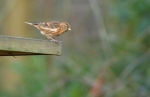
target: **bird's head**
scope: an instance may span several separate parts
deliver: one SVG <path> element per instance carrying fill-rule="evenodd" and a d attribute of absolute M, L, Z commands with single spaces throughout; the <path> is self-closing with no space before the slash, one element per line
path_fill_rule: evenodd
<path fill-rule="evenodd" d="M 62 28 L 62 30 L 63 28 L 65 32 L 69 30 L 70 32 L 71 30 L 71 26 L 66 22 L 61 22 L 60 25 Z"/>

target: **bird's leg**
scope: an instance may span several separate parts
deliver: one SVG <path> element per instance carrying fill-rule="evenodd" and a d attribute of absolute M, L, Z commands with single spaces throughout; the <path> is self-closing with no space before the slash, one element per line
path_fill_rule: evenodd
<path fill-rule="evenodd" d="M 52 37 L 49 37 L 47 38 L 52 40 L 50 41 L 58 42 L 60 41 L 56 40 Z"/>
<path fill-rule="evenodd" d="M 55 40 L 55 39 L 51 37 L 51 41 L 53 41 L 59 43 L 61 41 Z"/>
<path fill-rule="evenodd" d="M 57 42 L 57 40 L 55 40 L 55 39 L 51 37 L 51 41 Z"/>

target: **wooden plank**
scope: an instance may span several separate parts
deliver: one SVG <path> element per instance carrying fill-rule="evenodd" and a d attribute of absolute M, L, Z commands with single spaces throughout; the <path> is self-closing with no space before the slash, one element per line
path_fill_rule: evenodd
<path fill-rule="evenodd" d="M 53 42 L 49 40 L 36 39 L 26 38 L 13 37 L 5 36 L 0 35 L 0 56 L 9 56 L 13 55 L 16 56 L 31 55 L 61 55 L 61 42 L 59 43 Z"/>

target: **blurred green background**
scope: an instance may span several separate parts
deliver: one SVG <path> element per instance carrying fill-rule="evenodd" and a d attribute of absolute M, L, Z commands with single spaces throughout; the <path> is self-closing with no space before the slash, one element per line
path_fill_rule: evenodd
<path fill-rule="evenodd" d="M 60 21 L 67 21 L 71 26 L 72 31 L 68 32 L 57 38 L 57 39 L 63 41 L 62 56 L 28 56 L 13 58 L 15 57 L 0 57 L 0 97 L 148 97 L 150 93 L 150 26 L 150 0 L 0 0 L 0 34 L 3 35 L 19 37 L 46 39 L 46 37 L 42 36 L 38 30 L 31 26 L 24 24 L 24 22 Z"/>

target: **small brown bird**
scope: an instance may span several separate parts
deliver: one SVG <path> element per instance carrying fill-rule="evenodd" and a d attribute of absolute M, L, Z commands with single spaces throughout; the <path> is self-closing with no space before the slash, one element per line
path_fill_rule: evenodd
<path fill-rule="evenodd" d="M 51 39 L 51 41 L 52 41 L 59 42 L 52 37 L 57 36 L 58 36 L 64 33 L 64 32 L 68 32 L 66 31 L 71 30 L 71 26 L 66 22 L 61 22 L 52 21 L 48 22 L 42 22 L 36 23 L 24 22 L 35 27 L 41 31 L 41 34 L 45 35 L 48 39 Z"/>

